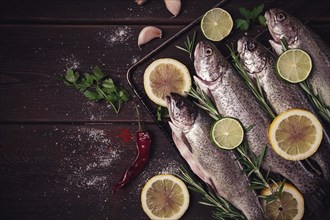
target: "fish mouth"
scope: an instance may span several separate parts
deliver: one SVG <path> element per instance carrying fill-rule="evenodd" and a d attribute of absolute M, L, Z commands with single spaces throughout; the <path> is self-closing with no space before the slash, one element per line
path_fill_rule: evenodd
<path fill-rule="evenodd" d="M 281 37 L 283 34 L 284 33 L 279 33 L 275 31 L 275 27 L 276 21 L 275 22 L 276 13 L 276 9 L 269 9 L 269 10 L 265 12 L 264 16 L 266 20 L 266 23 L 268 27 L 269 32 L 276 43 L 280 42 Z"/>
<path fill-rule="evenodd" d="M 168 109 L 169 113 L 171 113 L 171 109 L 173 109 L 172 103 L 174 102 L 172 102 L 173 98 L 173 94 L 171 93 L 169 94 L 165 97 L 166 105 Z"/>
<path fill-rule="evenodd" d="M 269 10 L 265 12 L 264 16 L 266 20 L 266 24 L 269 25 L 270 25 L 271 15 L 271 14 L 270 10 Z"/>
<path fill-rule="evenodd" d="M 237 51 L 239 54 L 243 53 L 244 50 L 244 46 L 246 42 L 246 37 L 244 37 L 240 38 L 237 42 Z"/>
<path fill-rule="evenodd" d="M 195 60 L 198 56 L 199 58 L 199 53 L 201 45 L 202 42 L 198 42 L 196 46 L 195 45 L 194 56 Z"/>

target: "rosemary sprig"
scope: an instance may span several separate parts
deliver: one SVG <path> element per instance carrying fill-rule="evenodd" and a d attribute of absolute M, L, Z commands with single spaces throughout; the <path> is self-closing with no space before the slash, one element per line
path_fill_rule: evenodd
<path fill-rule="evenodd" d="M 181 175 L 179 175 L 179 176 L 182 180 L 188 184 L 189 189 L 193 190 L 194 191 L 203 195 L 203 202 L 198 202 L 201 204 L 214 207 L 216 208 L 216 210 L 213 214 L 213 218 L 221 220 L 230 219 L 240 219 L 245 220 L 246 218 L 241 212 L 223 198 L 216 195 L 211 191 L 209 190 L 205 190 L 203 186 L 195 180 L 189 175 L 188 171 L 181 167 L 180 169 Z"/>
<path fill-rule="evenodd" d="M 258 196 L 263 199 L 266 199 L 267 202 L 272 201 L 277 201 L 281 194 L 282 190 L 284 186 L 285 180 L 283 180 L 280 186 L 273 180 L 268 177 L 269 171 L 265 177 L 261 171 L 261 165 L 264 158 L 266 152 L 267 146 L 264 147 L 259 156 L 254 155 L 253 153 L 249 151 L 248 143 L 244 142 L 234 150 L 241 156 L 238 159 L 241 163 L 243 165 L 244 171 L 249 177 L 253 174 L 257 177 L 252 180 L 250 187 L 254 189 L 258 189 L 269 188 L 271 192 L 271 196 Z M 196 103 L 199 107 L 207 111 L 211 117 L 217 120 L 222 118 L 221 114 L 217 111 L 216 107 L 203 90 L 196 84 L 196 89 L 191 89 L 187 94 L 193 98 L 197 99 L 198 103 Z M 270 182 L 274 183 L 276 187 L 274 191 L 269 183 Z M 250 126 L 249 128 L 244 130 L 250 130 Z"/>
<path fill-rule="evenodd" d="M 193 34 L 191 41 L 188 35 L 186 41 L 184 41 L 184 43 L 185 47 L 180 47 L 182 46 L 175 45 L 176 48 L 186 52 L 189 54 L 190 59 L 192 59 L 192 55 L 194 50 L 196 35 L 196 29 Z"/>
<path fill-rule="evenodd" d="M 330 107 L 326 105 L 320 95 L 313 92 L 313 90 L 312 86 L 307 77 L 307 79 L 300 83 L 299 84 L 304 91 L 305 91 L 309 99 L 314 106 L 317 110 L 321 117 L 325 120 L 330 124 Z M 288 45 L 285 39 L 283 38 L 282 37 L 280 41 L 283 49 L 283 52 L 289 49 Z"/>
<path fill-rule="evenodd" d="M 242 77 L 245 82 L 258 100 L 261 104 L 263 109 L 268 113 L 270 117 L 275 118 L 276 116 L 275 112 L 274 111 L 266 99 L 263 91 L 260 85 L 258 78 L 257 77 L 255 82 L 254 83 L 247 73 L 245 70 L 238 57 L 232 48 L 227 45 L 228 49 L 230 50 L 230 54 L 233 60 L 232 62 L 234 66 Z"/>
<path fill-rule="evenodd" d="M 192 97 L 196 99 L 199 102 L 194 102 L 197 106 L 204 110 L 208 112 L 208 113 L 213 119 L 218 120 L 220 119 L 220 116 L 216 108 L 212 102 L 207 96 L 205 92 L 198 86 L 197 85 L 195 90 L 193 87 L 192 87 L 190 91 L 187 94 Z"/>

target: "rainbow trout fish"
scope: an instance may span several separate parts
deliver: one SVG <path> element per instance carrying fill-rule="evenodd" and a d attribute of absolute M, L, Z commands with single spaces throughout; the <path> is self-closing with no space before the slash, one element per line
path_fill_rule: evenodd
<path fill-rule="evenodd" d="M 171 127 L 173 140 L 180 153 L 187 162 L 194 173 L 197 175 L 215 191 L 220 196 L 224 198 L 238 209 L 242 211 L 247 218 L 252 220 L 257 219 L 266 219 L 265 214 L 254 191 L 249 186 L 249 180 L 242 170 L 242 168 L 239 163 L 235 158 L 234 152 L 220 149 L 212 144 L 210 137 L 210 131 L 213 121 L 207 113 L 200 109 L 186 98 L 174 93 L 166 97 L 167 106 L 169 111 L 171 122 L 169 122 Z"/>
<path fill-rule="evenodd" d="M 318 117 L 319 121 L 322 122 L 321 118 L 317 114 L 313 107 L 299 85 L 287 83 L 277 77 L 275 70 L 275 59 L 263 45 L 254 38 L 244 36 L 237 41 L 237 49 L 242 65 L 249 75 L 254 80 L 258 80 L 265 94 L 267 100 L 270 104 L 275 112 L 279 114 L 290 109 L 297 108 L 306 110 L 311 112 Z M 318 150 L 310 159 L 314 161 L 310 164 L 310 168 L 317 174 L 327 181 L 330 181 L 330 137 L 326 130 L 324 129 L 322 142 Z M 312 166 L 316 163 L 317 167 Z"/>
<path fill-rule="evenodd" d="M 269 41 L 274 50 L 278 55 L 282 53 L 282 47 L 280 42 L 281 38 L 285 39 L 289 48 L 298 48 L 304 50 L 312 57 L 313 67 L 309 80 L 312 86 L 314 94 L 318 94 L 327 106 L 330 112 L 330 48 L 318 35 L 296 18 L 281 9 L 274 8 L 266 11 L 265 16 L 268 29 L 273 39 Z"/>
<path fill-rule="evenodd" d="M 203 89 L 215 103 L 218 111 L 224 117 L 233 117 L 239 119 L 245 128 L 250 128 L 245 137 L 250 149 L 255 155 L 259 155 L 265 146 L 267 150 L 262 163 L 262 169 L 273 172 L 281 175 L 291 182 L 304 194 L 305 200 L 311 211 L 318 212 L 323 205 L 324 201 L 327 197 L 326 187 L 323 179 L 306 169 L 300 162 L 287 160 L 279 156 L 272 148 L 269 142 L 267 134 L 272 120 L 264 111 L 253 94 L 231 64 L 226 59 L 212 43 L 201 41 L 196 46 L 194 54 L 195 59 L 194 64 L 197 76 L 194 76 L 195 83 Z"/>

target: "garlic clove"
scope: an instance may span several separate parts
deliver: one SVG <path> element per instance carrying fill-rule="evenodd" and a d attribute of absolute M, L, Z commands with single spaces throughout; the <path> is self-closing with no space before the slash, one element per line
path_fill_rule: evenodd
<path fill-rule="evenodd" d="M 159 37 L 160 39 L 162 35 L 162 31 L 158 28 L 153 26 L 145 26 L 140 32 L 138 38 L 138 46 L 140 46 L 147 43 L 153 39 Z"/>
<path fill-rule="evenodd" d="M 164 0 L 166 7 L 173 15 L 175 17 L 179 14 L 181 7 L 181 0 Z"/>
<path fill-rule="evenodd" d="M 134 1 L 138 4 L 136 5 L 142 5 L 148 1 L 146 0 L 136 0 Z"/>

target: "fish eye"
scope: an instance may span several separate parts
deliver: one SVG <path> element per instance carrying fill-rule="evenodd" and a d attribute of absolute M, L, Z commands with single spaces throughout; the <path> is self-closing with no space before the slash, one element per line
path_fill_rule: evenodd
<path fill-rule="evenodd" d="M 276 15 L 276 20 L 280 22 L 284 20 L 286 17 L 284 13 L 280 13 Z"/>
<path fill-rule="evenodd" d="M 208 56 L 212 55 L 213 51 L 211 48 L 207 48 L 205 51 L 205 54 Z"/>
<path fill-rule="evenodd" d="M 247 48 L 249 51 L 253 51 L 256 47 L 256 44 L 255 43 L 250 41 L 250 42 L 247 43 Z"/>

